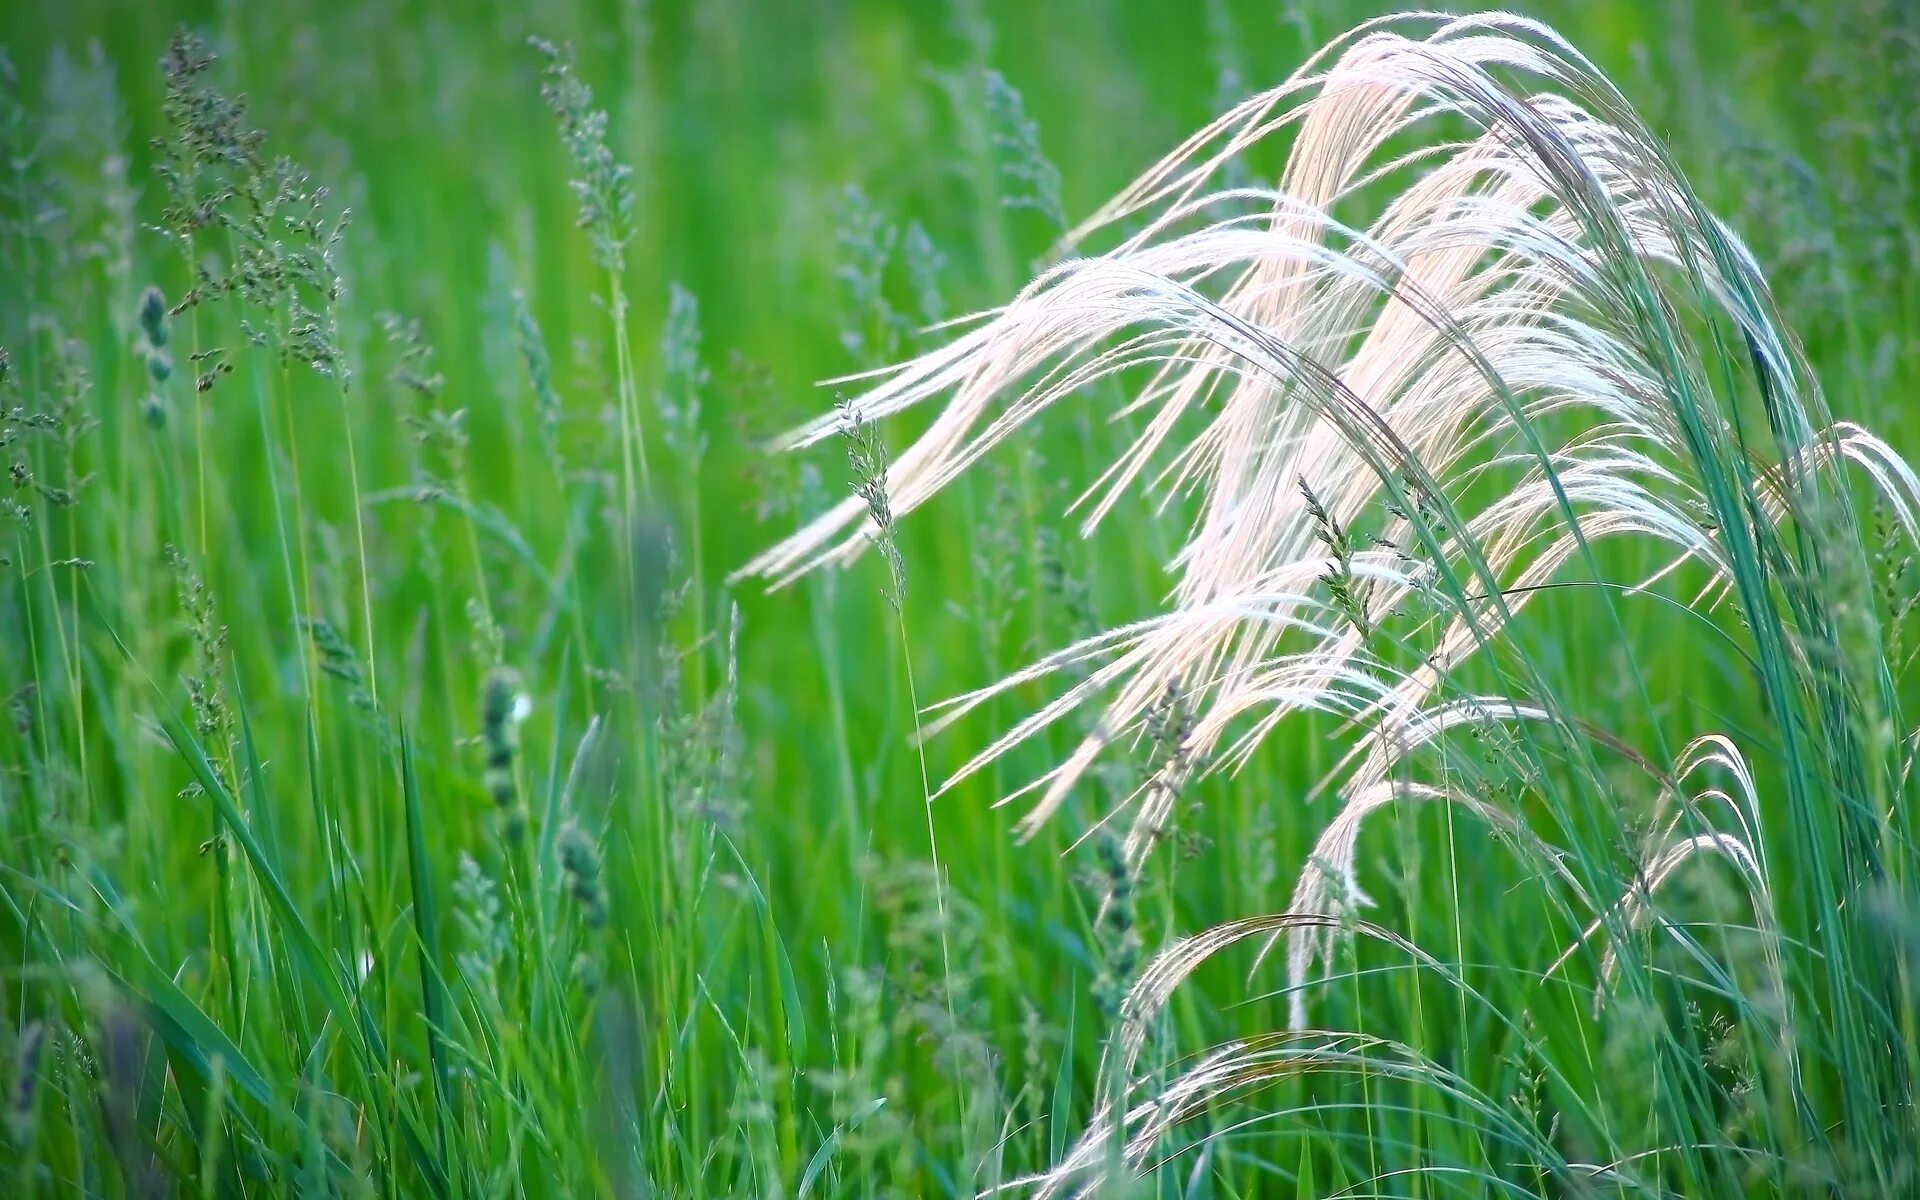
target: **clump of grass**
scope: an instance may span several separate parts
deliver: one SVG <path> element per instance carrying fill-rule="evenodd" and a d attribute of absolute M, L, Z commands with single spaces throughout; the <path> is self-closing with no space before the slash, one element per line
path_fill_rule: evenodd
<path fill-rule="evenodd" d="M 1536 878 L 1557 928 L 1579 945 L 1604 932 L 1597 986 L 1627 996 L 1661 1050 L 1647 1102 L 1657 1108 L 1696 1085 L 1700 1060 L 1654 998 L 1673 985 L 1636 947 L 1647 927 L 1691 941 L 1659 913 L 1661 884 L 1709 858 L 1729 866 L 1766 947 L 1777 1005 L 1740 997 L 1741 1019 L 1778 1060 L 1764 1133 L 1779 1183 L 1844 1140 L 1855 1176 L 1888 1187 L 1907 1176 L 1896 1130 L 1912 1126 L 1911 1057 L 1874 1053 L 1912 1002 L 1911 981 L 1875 961 L 1866 929 L 1840 916 L 1856 889 L 1911 874 L 1886 734 L 1899 720 L 1847 465 L 1919 536 L 1917 476 L 1885 443 L 1831 416 L 1748 251 L 1697 201 L 1666 151 L 1594 67 L 1541 24 L 1496 15 L 1373 23 L 1335 41 L 1283 85 L 1235 105 L 1073 232 L 1078 243 L 1119 227 L 1116 248 L 1059 264 L 948 344 L 878 376 L 869 391 L 795 431 L 790 446 L 945 399 L 887 477 L 885 511 L 866 493 L 829 511 L 743 569 L 778 580 L 850 559 L 1028 420 L 1100 380 L 1138 370 L 1146 425 L 1084 497 L 1090 529 L 1142 478 L 1198 496 L 1168 614 L 1081 641 L 948 706 L 943 724 L 1047 675 L 1067 675 L 1063 693 L 964 764 L 950 788 L 1076 711 L 1103 701 L 1102 715 L 1066 761 L 1040 778 L 1025 830 L 1049 820 L 1127 732 L 1149 731 L 1167 693 L 1192 703 L 1181 754 L 1211 770 L 1243 768 L 1287 716 L 1321 711 L 1346 721 L 1352 743 L 1322 785 L 1341 794 L 1286 913 L 1197 935 L 1158 954 L 1126 999 L 1091 1128 L 1040 1191 L 1082 1193 L 1113 1173 L 1101 1150 L 1119 1136 L 1131 1165 L 1201 1109 L 1319 1062 L 1454 1089 L 1452 1074 L 1390 1040 L 1319 1040 L 1306 1029 L 1309 973 L 1342 934 L 1360 933 L 1444 974 L 1412 944 L 1359 923 L 1362 819 L 1401 802 L 1439 801 L 1454 862 L 1455 811 L 1479 818 Z M 1701 628 L 1733 640 L 1766 704 L 1788 826 L 1764 818 L 1753 756 L 1719 731 L 1638 748 L 1579 713 L 1529 616 L 1557 587 L 1592 600 L 1585 612 L 1627 642 L 1630 598 L 1659 593 Z M 1162 1085 L 1133 1074 L 1139 1047 L 1178 980 L 1222 949 L 1254 935 L 1286 942 L 1295 1033 L 1226 1046 Z M 1606 1126 L 1606 1099 L 1591 1097 L 1580 1125 L 1616 1162 L 1676 1154 L 1693 1186 L 1746 1174 L 1744 1162 L 1667 1125 Z M 1247 188 L 1210 193 L 1224 165 L 1279 130 L 1293 130 L 1287 168 L 1250 214 Z M 1457 771 L 1455 732 L 1511 738 L 1521 786 L 1481 788 Z M 1633 848 L 1615 818 L 1619 756 L 1666 811 L 1652 844 Z M 1577 1167 L 1534 1132 L 1525 1151 L 1553 1186 L 1640 1172 Z M 1131 815 L 1130 853 L 1153 846 L 1166 813 L 1150 795 Z M 1399 147 L 1441 113 L 1471 132 L 1410 156 Z M 1636 539 L 1664 557 L 1615 587 L 1616 544 Z M 1811 1038 L 1851 1068 L 1828 1074 L 1797 1052 Z M 1465 1114 L 1487 1137 L 1506 1118 L 1491 1099 Z M 1373 210 L 1355 198 L 1363 182 L 1399 189 Z M 1629 656 L 1629 683 L 1645 695 L 1647 664 Z M 1478 993 L 1447 973 L 1464 1014 Z M 1722 789 L 1689 781 L 1703 771 L 1734 781 Z M 1465 926 L 1456 867 L 1452 922 Z M 1838 1025 L 1809 1023 L 1838 1004 Z"/>

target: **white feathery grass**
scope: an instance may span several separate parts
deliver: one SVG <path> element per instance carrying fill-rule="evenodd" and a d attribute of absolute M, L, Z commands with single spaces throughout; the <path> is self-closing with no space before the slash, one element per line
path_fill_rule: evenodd
<path fill-rule="evenodd" d="M 1577 940 L 1547 969 L 1550 975 L 1564 966 L 1583 944 L 1600 932 L 1609 916 L 1624 917 L 1623 926 L 1634 931 L 1659 918 L 1652 898 L 1683 865 L 1702 856 L 1719 856 L 1732 865 L 1746 888 L 1763 938 L 1764 951 L 1783 1000 L 1787 995 L 1781 969 L 1764 839 L 1760 835 L 1759 801 L 1753 775 L 1737 746 L 1722 734 L 1701 735 L 1679 752 L 1673 776 L 1673 790 L 1663 794 L 1682 798 L 1673 815 L 1665 822 L 1646 861 L 1639 865 L 1634 885 L 1604 914 L 1588 925 Z M 1734 780 L 1734 792 L 1709 787 L 1689 798 L 1680 789 L 1689 778 L 1709 767 L 1719 768 Z M 1599 1005 L 1618 970 L 1618 951 L 1610 945 L 1602 955 L 1595 1001 Z M 1738 832 L 1714 829 L 1706 810 L 1710 805 L 1728 812 Z M 1706 831 L 1683 835 L 1683 825 Z"/>
<path fill-rule="evenodd" d="M 1138 229 L 1107 251 L 1058 263 L 940 348 L 876 376 L 850 406 L 866 420 L 945 400 L 884 481 L 896 514 L 908 515 L 1026 422 L 1111 375 L 1145 371 L 1124 413 L 1145 417 L 1139 434 L 1073 504 L 1090 533 L 1135 489 L 1197 497 L 1198 520 L 1167 568 L 1177 576 L 1167 613 L 1084 640 L 942 708 L 932 733 L 996 695 L 1074 664 L 1092 666 L 1082 679 L 971 757 L 947 788 L 1074 711 L 1101 702 L 1096 731 L 1019 795 L 1037 794 L 1020 828 L 1044 823 L 1110 744 L 1138 731 L 1162 696 L 1179 694 L 1194 715 L 1187 749 L 1207 769 L 1237 769 L 1283 718 L 1310 710 L 1334 714 L 1364 731 L 1330 779 L 1343 801 L 1299 878 L 1291 912 L 1262 932 L 1286 936 L 1295 1028 L 1306 1026 L 1306 976 L 1362 893 L 1354 858 L 1363 818 L 1398 799 L 1445 801 L 1523 835 L 1526 820 L 1456 786 L 1394 779 L 1456 728 L 1527 722 L 1577 747 L 1596 741 L 1551 695 L 1448 696 L 1450 674 L 1494 643 L 1547 585 L 1600 583 L 1593 544 L 1628 537 L 1659 547 L 1666 565 L 1633 586 L 1652 589 L 1685 564 L 1707 580 L 1685 604 L 1704 614 L 1740 590 L 1739 557 L 1772 529 L 1804 518 L 1802 492 L 1814 472 L 1849 462 L 1874 486 L 1909 537 L 1920 541 L 1920 477 L 1886 444 L 1853 424 L 1828 422 L 1816 383 L 1779 323 L 1758 265 L 1733 233 L 1703 209 L 1621 95 L 1592 64 L 1545 26 L 1512 15 L 1417 15 L 1371 22 L 1336 40 L 1286 82 L 1231 109 L 1154 166 L 1071 234 L 1075 246 L 1129 221 Z M 1576 898 L 1600 915 L 1586 934 L 1652 920 L 1653 893 L 1685 862 L 1710 853 L 1734 864 L 1767 928 L 1772 898 L 1751 773 L 1731 739 L 1711 732 L 1687 746 L 1659 790 L 1680 804 L 1628 895 Z M 1367 625 L 1417 603 L 1432 648 L 1414 668 L 1394 666 L 1330 606 L 1318 583 L 1331 570 L 1301 480 L 1340 529 L 1374 518 L 1381 544 L 1351 554 Z M 860 500 L 848 498 L 740 570 L 778 583 L 858 556 L 870 540 Z M 1203 1060 L 1139 1117 L 1149 1132 L 1235 1085 L 1265 1048 L 1236 1046 Z M 1710 324 L 1745 348 L 1778 462 L 1767 466 L 1724 377 L 1725 351 L 1690 331 Z M 1207 190 L 1225 162 L 1256 142 L 1283 133 L 1293 140 L 1276 188 Z M 1215 941 L 1186 942 L 1148 968 L 1129 1010 L 1153 1009 Z M 1041 1186 L 1048 1195 L 1092 1168 L 1098 1129 Z M 1393 149 L 1440 119 L 1472 133 L 1408 152 Z M 1159 818 L 1145 803 L 1134 816 L 1127 854 L 1145 855 Z M 1707 767 L 1734 777 L 1736 790 L 1683 793 L 1678 784 Z M 833 434 L 830 413 L 792 432 L 784 444 L 805 447 Z M 1350 216 L 1365 195 L 1402 187 L 1364 226 Z M 1209 220 L 1256 198 L 1267 210 Z M 1710 824 L 1709 809 L 1731 813 L 1733 829 Z M 1108 1067 L 1132 1076 L 1128 1050 Z"/>
<path fill-rule="evenodd" d="M 1227 1043 L 1196 1056 L 1156 1093 L 1136 1101 L 1130 1097 L 1144 1086 L 1135 1073 L 1147 1044 L 1175 990 L 1209 959 L 1239 944 L 1286 935 L 1330 933 L 1341 929 L 1385 944 L 1420 969 L 1439 973 L 1454 986 L 1471 989 L 1444 965 L 1398 935 L 1376 925 L 1308 914 L 1287 913 L 1232 920 L 1179 940 L 1155 955 L 1128 995 L 1102 1061 L 1095 1108 L 1081 1134 L 1048 1171 L 1004 1184 L 1002 1190 L 1028 1186 L 1041 1198 L 1097 1195 L 1107 1176 L 1118 1132 L 1120 1155 L 1129 1167 L 1145 1162 L 1168 1132 L 1192 1115 L 1229 1097 L 1242 1097 L 1292 1075 L 1343 1072 L 1409 1080 L 1448 1093 L 1503 1136 L 1528 1147 L 1553 1173 L 1569 1179 L 1592 1180 L 1596 1169 L 1569 1163 L 1547 1142 L 1451 1072 L 1407 1046 L 1365 1034 L 1310 1030 L 1269 1034 Z"/>

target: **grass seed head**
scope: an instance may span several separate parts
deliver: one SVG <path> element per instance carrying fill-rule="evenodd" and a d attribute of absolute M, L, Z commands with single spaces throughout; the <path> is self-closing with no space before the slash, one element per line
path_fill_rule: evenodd
<path fill-rule="evenodd" d="M 849 185 L 843 189 L 836 213 L 836 277 L 842 288 L 841 343 L 857 364 L 866 367 L 886 363 L 897 354 L 904 324 L 886 294 L 887 275 L 899 240 L 899 230 L 858 186 Z"/>
<path fill-rule="evenodd" d="M 562 828 L 557 838 L 555 847 L 566 883 L 568 893 L 579 907 L 583 921 L 589 929 L 598 929 L 607 922 L 608 900 L 603 878 L 600 851 L 593 838 L 576 821 L 569 821 Z"/>
<path fill-rule="evenodd" d="M 1068 226 L 1062 197 L 1060 172 L 1041 149 L 1038 124 L 1027 115 L 1021 94 L 998 70 L 986 69 L 981 75 L 981 88 L 999 167 L 1002 205 L 1009 208 L 1033 210 L 1043 216 L 1050 234 L 1064 233 Z"/>
<path fill-rule="evenodd" d="M 485 750 L 484 785 L 501 819 L 503 833 L 512 841 L 524 835 L 528 818 L 519 797 L 514 768 L 519 744 L 518 727 L 531 710 L 530 700 L 522 690 L 518 672 L 507 666 L 498 666 L 489 672 L 483 685 L 482 708 L 482 738 Z"/>
<path fill-rule="evenodd" d="M 166 347 L 169 335 L 169 321 L 167 305 L 163 294 L 157 286 L 150 285 L 143 290 L 137 309 L 138 321 L 149 345 L 157 349 Z"/>
<path fill-rule="evenodd" d="M 561 422 L 564 406 L 553 381 L 552 363 L 539 325 L 534 317 L 525 292 L 517 288 L 510 294 L 516 343 L 533 396 L 541 443 L 556 477 L 565 478 L 565 460 L 561 447 Z"/>
<path fill-rule="evenodd" d="M 886 597 L 897 612 L 904 602 L 905 576 L 904 565 L 894 535 L 894 517 L 888 492 L 889 456 L 885 445 L 873 427 L 852 403 L 844 401 L 839 406 L 842 434 L 845 439 L 855 493 L 864 503 L 870 524 L 868 536 L 879 548 L 887 564 L 891 586 Z"/>
<path fill-rule="evenodd" d="M 570 185 L 579 203 L 578 226 L 589 233 L 597 263 L 604 269 L 618 275 L 624 268 L 624 250 L 633 233 L 634 196 L 631 167 L 618 161 L 610 147 L 607 111 L 594 107 L 592 90 L 578 75 L 572 48 L 532 36 L 528 43 L 545 60 L 541 93 L 554 116 L 575 173 Z"/>
<path fill-rule="evenodd" d="M 1097 883 L 1102 892 L 1094 928 L 1100 961 L 1093 988 L 1097 1008 L 1110 1026 L 1119 1019 L 1123 1001 L 1134 983 L 1140 967 L 1144 946 L 1138 926 L 1137 901 L 1140 880 L 1136 867 L 1129 861 L 1123 836 L 1109 826 L 1103 826 L 1093 838 L 1097 861 Z"/>
<path fill-rule="evenodd" d="M 509 950 L 511 932 L 495 883 L 472 856 L 463 850 L 459 856 L 456 876 L 452 886 L 455 922 L 461 934 L 465 948 L 459 952 L 458 961 L 471 977 L 490 981 Z"/>
<path fill-rule="evenodd" d="M 15 1043 L 13 1084 L 9 1092 L 6 1115 L 8 1137 L 16 1147 L 25 1148 L 31 1139 L 38 1108 L 39 1087 L 43 1056 L 49 1040 L 46 1023 L 39 1021 L 29 1021 L 19 1033 Z"/>
<path fill-rule="evenodd" d="M 700 358 L 702 338 L 698 298 L 677 282 L 670 285 L 667 314 L 660 343 L 661 383 L 655 395 L 663 439 L 675 456 L 696 467 L 708 447 L 701 425 L 701 399 L 710 381 L 710 373 Z"/>
<path fill-rule="evenodd" d="M 231 716 L 222 684 L 227 668 L 228 629 L 217 620 L 214 599 L 207 583 L 178 548 L 168 543 L 163 552 L 174 573 L 179 604 L 187 620 L 192 649 L 191 665 L 185 677 L 198 734 L 212 747 L 216 747 L 230 730 Z"/>

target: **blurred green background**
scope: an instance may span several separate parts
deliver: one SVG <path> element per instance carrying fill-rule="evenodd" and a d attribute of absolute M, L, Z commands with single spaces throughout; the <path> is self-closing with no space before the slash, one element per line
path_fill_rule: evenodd
<path fill-rule="evenodd" d="M 85 588 L 55 569 L 19 574 L 2 605 L 9 693 L 34 678 L 64 731 L 32 757 L 46 821 L 10 809 L 14 890 L 76 858 L 114 882 L 134 936 L 245 1042 L 276 1002 L 219 987 L 222 875 L 209 866 L 205 810 L 175 794 L 191 781 L 151 725 L 152 696 L 116 656 L 109 628 L 170 697 L 195 654 L 160 547 L 182 545 L 215 598 L 274 797 L 302 904 L 340 886 L 307 786 L 356 861 L 352 920 L 382 954 L 409 899 L 391 746 L 355 719 L 349 697 L 303 697 L 301 616 L 326 619 L 386 685 L 382 705 L 418 745 L 433 875 L 451 882 L 462 851 L 489 865 L 494 844 L 477 743 L 490 647 L 526 680 L 525 786 L 534 805 L 560 793 L 589 711 L 618 723 L 653 719 L 605 677 L 630 662 L 634 616 L 622 606 L 619 535 L 596 529 L 594 473 L 617 469 L 614 337 L 529 36 L 571 45 L 636 189 L 625 320 L 662 504 L 693 588 L 669 635 L 696 648 L 684 662 L 690 710 L 727 692 L 726 573 L 849 486 L 841 447 L 776 461 L 760 443 L 832 402 L 816 383 L 931 345 L 918 328 L 1006 298 L 1078 219 L 1233 100 L 1280 81 L 1320 44 L 1376 10 L 1343 2 L 751 3 L 94 2 L 14 0 L 0 26 L 20 102 L 38 124 L 8 193 L 0 343 L 22 348 L 77 337 L 101 426 L 79 453 L 90 491 L 40 529 L 42 558 L 89 558 Z M 1083 1114 L 1097 1050 L 1099 856 L 1074 844 L 1106 801 L 1094 794 L 1024 848 L 992 799 L 1047 768 L 1067 742 L 1031 745 L 935 806 L 952 912 L 927 913 L 926 832 L 901 650 L 875 562 L 771 596 L 740 588 L 734 730 L 679 733 L 728 761 L 692 799 L 656 783 L 609 789 L 605 852 L 621 946 L 605 951 L 651 1021 L 640 1060 L 672 1063 L 645 1172 L 668 1192 L 725 1191 L 742 1094 L 769 1057 L 774 1168 L 789 1191 L 835 1124 L 901 1122 L 828 1176 L 851 1190 L 970 1191 L 955 1165 L 1001 1145 L 1009 1172 L 1042 1166 Z M 1920 29 L 1909 1 L 1569 2 L 1528 5 L 1610 74 L 1766 269 L 1840 416 L 1864 419 L 1898 448 L 1916 445 Z M 165 135 L 160 57 L 181 24 L 209 40 L 217 86 L 247 96 L 249 120 L 353 213 L 340 250 L 347 394 L 249 353 L 230 306 L 192 320 L 239 368 L 198 401 L 176 381 L 162 430 L 142 420 L 143 365 L 130 350 L 136 296 L 150 282 L 176 300 L 192 281 L 162 236 L 149 140 Z M 907 643 L 922 704 L 978 686 L 1078 634 L 1158 610 L 1183 524 L 1139 501 L 1082 546 L 1059 512 L 1123 441 L 1091 404 L 1064 407 L 1023 443 L 903 523 Z M 1305 721 L 1272 740 L 1248 775 L 1198 790 L 1140 905 L 1146 947 L 1220 919 L 1280 908 L 1329 801 L 1301 799 L 1332 755 L 1326 729 Z M 1425 941 L 1454 943 L 1461 915 L 1515 904 L 1516 881 L 1489 870 L 1381 887 L 1391 926 L 1426 911 Z M 570 483 L 558 486 L 544 459 L 517 294 L 545 340 Z M 1188 1001 L 1184 1046 L 1283 1023 L 1283 999 Z M 1045 693 L 1027 689 L 927 746 L 935 784 Z M 1546 961 L 1567 931 L 1477 925 L 1468 959 Z M 959 955 L 961 1011 L 917 1015 L 934 954 Z M 1568 678 L 1601 679 L 1615 647 L 1575 634 L 1561 644 Z M 999 1090 L 988 1123 L 950 1088 L 970 1056 Z M 698 440 L 667 441 L 658 397 L 699 400 Z M 1247 1152 L 1293 1179 L 1302 1152 L 1285 1141 Z M 50 1002 L 23 971 L 4 990 L 22 1015 Z M 1035 148 L 1058 173 L 1058 213 L 1028 173 Z M 398 974 L 383 1002 L 402 1025 L 420 1001 Z M 303 600 L 291 601 L 285 525 L 299 531 Z M 592 1126 L 548 1114 L 553 1156 Z M 456 492 L 477 516 L 414 498 L 428 484 Z M 15 350 L 20 370 L 48 377 L 42 352 Z M 113 954 L 75 931 L 73 956 Z M 1248 168 L 1271 174 L 1282 159 L 1263 147 Z M 1334 1170 L 1365 1141 L 1334 1139 Z M 1735 712 L 1749 697 L 1690 697 Z M 671 369 L 662 341 L 698 355 Z M 308 712 L 326 734 L 308 761 Z"/>

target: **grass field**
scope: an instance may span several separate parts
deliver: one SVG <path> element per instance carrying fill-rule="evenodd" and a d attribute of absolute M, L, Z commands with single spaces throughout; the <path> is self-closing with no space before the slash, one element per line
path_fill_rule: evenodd
<path fill-rule="evenodd" d="M 1483 266 L 1507 253 L 1557 265 L 1556 210 L 1592 277 L 1532 283 L 1575 332 L 1537 366 L 1501 341 L 1512 312 L 1457 310 L 1495 379 L 1460 428 L 1496 430 L 1452 467 L 1293 457 L 1276 410 L 1194 461 L 1198 488 L 1149 486 L 1239 393 L 1209 385 L 1096 529 L 1067 507 L 1150 430 L 1154 343 L 1025 422 L 942 487 L 913 490 L 948 379 L 911 412 L 841 421 L 796 454 L 768 443 L 875 383 L 816 384 L 938 350 L 1063 257 L 1115 251 L 1152 216 L 1128 212 L 1069 250 L 1065 234 L 1197 130 L 1377 11 L 1350 1 L 493 4 L 18 0 L 0 18 L 0 458 L 0 1005 L 0 1196 L 969 1196 L 1004 1186 L 1108 1196 L 1920 1195 L 1920 874 L 1912 780 L 1916 479 L 1896 457 L 1920 447 L 1920 13 L 1908 0 L 1529 4 L 1616 85 L 1681 179 L 1642 211 L 1619 199 L 1641 180 L 1562 169 L 1566 191 L 1446 217 Z M 1355 286 L 1354 322 L 1254 389 L 1301 405 L 1366 391 L 1353 343 L 1389 320 L 1397 272 L 1348 247 L 1323 298 L 1234 353 L 1259 364 Z M 1224 346 L 1213 315 L 1168 292 L 1118 290 L 1049 311 L 1073 324 L 994 403 L 1158 320 Z M 848 497 L 875 548 L 769 591 L 754 557 Z M 1216 611 L 1193 583 L 1263 503 L 1309 569 L 1239 575 Z M 987 695 L 935 729 L 944 707 L 1063 647 L 1170 612 L 1183 616 Z M 1301 132 L 1283 129 L 1222 166 L 1213 187 L 1274 187 Z M 1336 215 L 1365 229 L 1431 165 L 1421 160 L 1354 186 Z M 1354 699 L 1433 671 L 1430 732 Z M 1372 146 L 1371 165 L 1479 131 L 1460 111 Z M 1110 743 L 1040 821 L 1027 788 L 1090 743 Z M 1004 734 L 1079 685 L 1098 693 L 940 790 Z M 1615 424 L 1671 438 L 1629 462 L 1582 405 L 1619 392 Z M 1409 389 L 1448 360 L 1433 347 L 1373 364 Z M 1279 238 L 1250 189 L 1208 216 Z M 1213 647 L 1178 670 L 1147 653 L 1169 629 Z M 1525 494 L 1509 546 L 1474 520 Z M 1699 257 L 1645 266 L 1656 224 Z M 1522 579 L 1543 540 L 1566 537 L 1559 569 Z M 1758 273 L 1691 206 L 1696 197 L 1750 248 Z"/>

